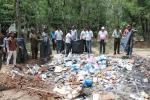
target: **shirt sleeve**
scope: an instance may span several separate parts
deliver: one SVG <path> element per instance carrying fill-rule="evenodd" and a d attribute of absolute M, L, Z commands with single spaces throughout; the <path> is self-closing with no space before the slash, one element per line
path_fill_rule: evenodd
<path fill-rule="evenodd" d="M 91 31 L 91 37 L 93 37 L 93 31 Z"/>
<path fill-rule="evenodd" d="M 113 38 L 115 35 L 115 31 L 114 29 L 112 36 Z"/>

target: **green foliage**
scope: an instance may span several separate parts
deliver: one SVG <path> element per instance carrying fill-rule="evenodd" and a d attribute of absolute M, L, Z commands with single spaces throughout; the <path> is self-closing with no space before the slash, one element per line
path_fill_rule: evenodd
<path fill-rule="evenodd" d="M 142 17 L 143 18 L 150 19 L 150 0 L 20 0 L 20 6 L 21 20 L 22 26 L 29 27 L 33 26 L 37 28 L 37 29 L 41 29 L 42 25 L 47 25 L 49 29 L 54 29 L 54 28 L 59 26 L 59 27 L 63 28 L 64 31 L 68 30 L 69 26 L 76 25 L 80 31 L 83 27 L 91 26 L 90 27 L 95 31 L 96 31 L 102 26 L 106 26 L 108 30 L 112 30 L 115 26 L 119 25 L 123 27 L 129 23 L 133 23 L 141 28 L 141 23 L 140 18 Z M 0 0 L 0 23 L 6 23 L 6 21 L 10 21 L 14 22 L 15 20 L 15 1 L 17 0 Z"/>

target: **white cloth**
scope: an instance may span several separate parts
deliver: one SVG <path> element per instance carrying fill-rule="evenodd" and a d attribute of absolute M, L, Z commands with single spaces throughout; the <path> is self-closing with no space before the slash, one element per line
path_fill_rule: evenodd
<path fill-rule="evenodd" d="M 99 41 L 102 40 L 106 40 L 108 34 L 106 30 L 105 31 L 101 32 L 103 31 L 99 31 L 98 35 Z"/>
<path fill-rule="evenodd" d="M 70 33 L 67 33 L 66 38 L 65 44 L 66 43 L 71 43 L 71 38 L 72 38 Z"/>
<path fill-rule="evenodd" d="M 11 57 L 13 56 L 13 65 L 16 65 L 16 58 L 17 54 L 16 51 L 9 51 L 8 54 L 7 61 L 7 65 L 9 65 Z"/>
<path fill-rule="evenodd" d="M 76 28 L 75 30 L 71 30 L 71 34 L 73 42 L 74 41 L 76 41 L 78 37 Z"/>
<path fill-rule="evenodd" d="M 80 39 L 81 39 L 85 40 L 86 38 L 86 31 L 83 30 L 80 35 Z"/>
<path fill-rule="evenodd" d="M 63 32 L 60 30 L 61 31 L 57 30 L 56 29 L 55 34 L 56 40 L 62 40 L 63 38 Z"/>
<path fill-rule="evenodd" d="M 86 41 L 88 41 L 92 40 L 93 34 L 94 33 L 90 30 L 91 31 L 86 31 Z"/>

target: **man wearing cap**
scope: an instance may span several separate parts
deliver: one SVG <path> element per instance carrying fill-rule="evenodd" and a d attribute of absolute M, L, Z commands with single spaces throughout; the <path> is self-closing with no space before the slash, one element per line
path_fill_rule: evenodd
<path fill-rule="evenodd" d="M 100 54 L 103 54 L 101 53 L 105 54 L 105 47 L 108 34 L 108 33 L 105 29 L 105 27 L 101 27 L 101 29 L 98 34 L 98 39 L 100 46 Z"/>

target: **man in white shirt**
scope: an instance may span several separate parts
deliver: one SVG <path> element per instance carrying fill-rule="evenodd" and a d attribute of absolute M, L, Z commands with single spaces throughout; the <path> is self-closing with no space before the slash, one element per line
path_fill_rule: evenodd
<path fill-rule="evenodd" d="M 92 43 L 93 33 L 90 29 L 89 27 L 86 32 L 86 38 L 85 36 L 86 42 L 86 46 L 89 54 L 90 53 L 92 52 L 92 47 L 91 49 L 92 45 L 91 47 Z"/>
<path fill-rule="evenodd" d="M 71 50 L 71 42 L 72 38 L 70 33 L 68 33 L 67 32 L 65 41 L 66 45 L 66 57 L 68 55 Z"/>
<path fill-rule="evenodd" d="M 76 31 L 75 26 L 73 26 L 71 31 L 72 41 L 76 41 L 78 38 L 77 29 Z"/>
<path fill-rule="evenodd" d="M 86 43 L 86 28 L 84 28 L 80 35 L 80 39 L 82 42 L 84 46 L 84 51 L 87 52 Z"/>
<path fill-rule="evenodd" d="M 57 48 L 57 53 L 60 53 L 61 52 L 62 44 L 63 37 L 63 33 L 59 27 L 58 30 L 55 31 L 56 43 L 56 48 L 57 46 L 56 50 Z"/>
<path fill-rule="evenodd" d="M 108 35 L 108 33 L 105 29 L 105 27 L 101 27 L 101 29 L 98 34 L 98 40 L 100 44 L 100 54 L 101 54 L 103 50 L 103 54 L 105 54 L 105 48 L 106 42 Z"/>

